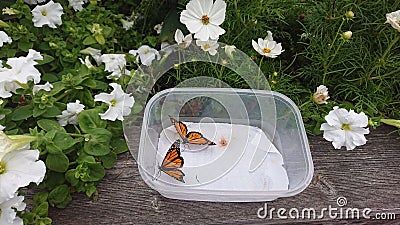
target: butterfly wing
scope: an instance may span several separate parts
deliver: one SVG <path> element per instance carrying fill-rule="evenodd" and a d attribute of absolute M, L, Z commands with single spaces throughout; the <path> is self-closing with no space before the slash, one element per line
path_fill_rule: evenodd
<path fill-rule="evenodd" d="M 170 116 L 170 120 L 172 124 L 173 124 L 182 140 L 184 140 L 187 134 L 187 126 L 182 122 L 178 121 L 171 117 Z"/>
<path fill-rule="evenodd" d="M 190 132 L 186 135 L 187 141 L 187 142 L 191 144 L 204 145 L 215 145 L 217 144 L 205 138 L 201 133 L 197 132 Z"/>
<path fill-rule="evenodd" d="M 179 181 L 180 181 L 184 183 L 183 177 L 186 175 L 178 168 L 182 168 L 184 163 L 184 159 L 181 157 L 180 153 L 180 149 L 179 144 L 180 146 L 180 141 L 178 140 L 172 144 L 170 148 L 167 152 L 163 161 L 160 167 L 160 170 Z"/>

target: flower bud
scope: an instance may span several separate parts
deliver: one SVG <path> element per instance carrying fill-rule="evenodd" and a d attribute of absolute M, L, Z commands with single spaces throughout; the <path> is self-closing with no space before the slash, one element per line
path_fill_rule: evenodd
<path fill-rule="evenodd" d="M 352 32 L 351 31 L 347 31 L 345 32 L 344 32 L 342 36 L 344 38 L 342 39 L 349 40 L 352 36 Z"/>
<path fill-rule="evenodd" d="M 351 11 L 347 11 L 345 15 L 347 19 L 353 19 L 354 17 L 354 12 L 350 10 Z"/>

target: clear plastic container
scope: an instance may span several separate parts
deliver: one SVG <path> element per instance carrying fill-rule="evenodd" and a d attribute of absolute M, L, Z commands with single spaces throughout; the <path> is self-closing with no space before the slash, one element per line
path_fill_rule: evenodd
<path fill-rule="evenodd" d="M 187 200 L 237 202 L 270 201 L 280 197 L 286 197 L 295 195 L 303 191 L 310 184 L 313 174 L 313 164 L 306 134 L 300 112 L 295 104 L 287 97 L 277 92 L 261 90 L 222 88 L 172 88 L 158 93 L 149 100 L 145 109 L 138 152 L 131 152 L 136 155 L 140 174 L 145 182 L 152 188 L 164 196 L 170 198 Z M 190 124 L 194 123 L 207 124 L 211 126 L 215 124 L 230 124 L 254 127 L 266 136 L 271 142 L 265 142 L 268 146 L 263 146 L 267 151 L 257 151 L 250 157 L 246 158 L 246 152 L 251 141 L 241 137 L 233 149 L 243 149 L 242 152 L 229 151 L 229 147 L 223 152 L 218 152 L 217 147 L 204 146 L 199 149 L 182 145 L 181 156 L 187 157 L 214 155 L 209 163 L 191 161 L 187 160 L 182 169 L 185 173 L 185 183 L 172 179 L 165 174 L 159 177 L 159 167 L 167 149 L 160 153 L 159 144 L 160 136 L 166 128 L 171 127 L 170 116 Z M 273 190 L 255 185 L 250 187 L 243 176 L 251 175 L 251 181 L 258 182 L 265 179 L 263 169 L 268 168 L 264 157 L 274 155 L 273 151 L 279 151 L 288 179 L 288 186 L 286 190 Z M 234 168 L 244 161 L 249 165 L 249 169 L 238 172 Z M 226 182 L 230 185 L 212 185 L 218 183 Z M 215 138 L 212 134 L 208 134 L 207 138 L 211 139 Z M 244 135 L 247 131 L 243 129 L 239 135 Z M 243 148 L 239 146 L 243 143 Z"/>

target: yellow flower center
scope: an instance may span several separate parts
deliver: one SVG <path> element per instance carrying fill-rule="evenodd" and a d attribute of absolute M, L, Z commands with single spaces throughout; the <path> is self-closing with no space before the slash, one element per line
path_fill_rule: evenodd
<path fill-rule="evenodd" d="M 211 47 L 208 43 L 203 46 L 205 50 L 209 49 Z"/>
<path fill-rule="evenodd" d="M 207 16 L 209 15 L 203 15 L 201 19 L 202 23 L 205 25 L 209 24 L 210 20 L 211 19 Z"/>
<path fill-rule="evenodd" d="M 351 124 L 342 124 L 342 125 L 341 129 L 347 131 L 351 130 L 350 125 Z"/>
<path fill-rule="evenodd" d="M 116 100 L 111 100 L 110 102 L 112 107 L 115 107 L 116 103 L 117 103 Z"/>
<path fill-rule="evenodd" d="M 46 14 L 48 13 L 44 10 L 40 12 L 42 13 L 41 14 L 44 16 L 48 15 Z"/>
<path fill-rule="evenodd" d="M 266 53 L 270 53 L 271 51 L 271 49 L 267 48 L 263 48 L 263 52 Z"/>
<path fill-rule="evenodd" d="M 6 172 L 6 164 L 4 162 L 0 162 L 0 175 Z"/>

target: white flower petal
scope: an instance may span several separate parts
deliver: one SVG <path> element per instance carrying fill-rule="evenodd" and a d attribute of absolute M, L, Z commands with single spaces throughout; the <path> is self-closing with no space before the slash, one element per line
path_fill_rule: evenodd
<path fill-rule="evenodd" d="M 210 13 L 210 15 L 214 15 L 212 16 L 214 17 L 210 18 L 210 23 L 214 24 L 219 26 L 220 25 L 224 22 L 225 18 L 226 10 L 226 3 L 222 0 L 216 0 L 214 4 Z"/>

